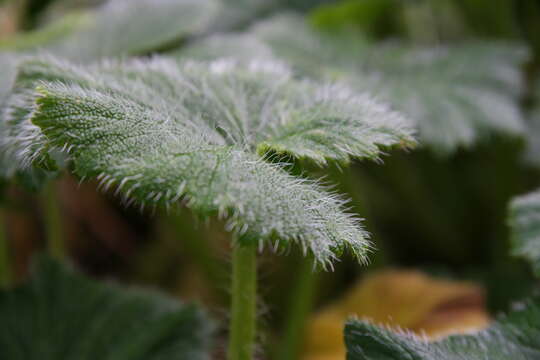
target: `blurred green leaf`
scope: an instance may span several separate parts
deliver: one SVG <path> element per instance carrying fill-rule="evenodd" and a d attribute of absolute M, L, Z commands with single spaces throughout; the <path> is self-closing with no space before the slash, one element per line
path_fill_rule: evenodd
<path fill-rule="evenodd" d="M 534 110 L 529 114 L 528 118 L 526 138 L 527 142 L 526 146 L 526 151 L 524 155 L 526 163 L 536 167 L 540 166 L 540 108 Z"/>
<path fill-rule="evenodd" d="M 0 317 L 2 324 L 0 331 L 0 346 L 3 360 L 30 359 L 56 360 L 67 359 L 90 359 L 115 360 L 140 359 L 151 360 L 156 359 L 199 360 L 208 359 L 212 326 L 198 308 L 192 305 L 183 305 L 174 300 L 153 293 L 136 290 L 128 290 L 112 285 L 106 285 L 85 277 L 46 257 L 38 257 L 29 282 L 12 290 L 0 291 Z"/>
<path fill-rule="evenodd" d="M 5 42 L 1 47 L 5 50 L 34 50 L 38 48 L 42 48 L 55 54 L 78 60 L 90 60 L 103 57 L 144 54 L 172 45 L 188 36 L 196 34 L 205 30 L 213 20 L 219 9 L 219 2 L 215 0 L 111 0 L 91 11 L 87 11 L 83 14 L 74 14 L 68 15 L 57 23 L 31 33 L 23 34 Z"/>
<path fill-rule="evenodd" d="M 393 0 L 347 0 L 323 5 L 313 11 L 310 16 L 310 21 L 317 27 L 328 30 L 333 30 L 351 26 L 356 27 L 370 35 L 377 37 L 385 36 L 396 33 L 399 26 L 399 19 L 398 19 L 400 7 L 397 1 Z"/>
<path fill-rule="evenodd" d="M 488 329 L 469 335 L 453 335 L 438 341 L 432 342 L 402 330 L 380 327 L 365 321 L 350 320 L 347 324 L 345 330 L 345 339 L 348 351 L 347 360 L 456 360 L 460 359 L 479 360 L 489 359 L 494 360 L 532 360 L 540 358 L 540 308 L 538 298 L 519 305 L 519 309 L 501 318 Z"/>
<path fill-rule="evenodd" d="M 28 51 L 44 47 L 48 47 L 63 41 L 73 33 L 77 31 L 83 26 L 88 25 L 91 21 L 91 16 L 87 13 L 71 13 L 54 22 L 48 24 L 36 31 L 22 32 L 0 40 L 0 50 L 19 51 Z"/>
<path fill-rule="evenodd" d="M 524 124 L 518 105 L 521 83 L 519 67 L 528 53 L 522 46 L 510 43 L 472 42 L 457 46 L 421 47 L 408 46 L 392 43 L 374 45 L 364 39 L 359 33 L 352 31 L 342 31 L 334 34 L 318 32 L 308 26 L 303 18 L 291 14 L 274 17 L 257 24 L 244 34 L 236 36 L 236 45 L 232 45 L 236 35 L 221 35 L 231 49 L 241 49 L 241 58 L 247 57 L 249 48 L 254 48 L 251 58 L 261 58 L 262 48 L 274 58 L 290 63 L 299 75 L 345 82 L 357 90 L 371 93 L 388 102 L 408 116 L 418 129 L 422 143 L 442 153 L 450 153 L 461 147 L 468 147 L 495 134 L 522 136 L 524 132 Z M 218 35 L 187 49 L 186 54 L 194 54 L 208 58 L 223 51 L 222 56 L 236 58 L 232 50 L 219 45 Z M 253 46 L 256 41 L 259 45 Z"/>
<path fill-rule="evenodd" d="M 540 167 L 540 79 L 537 75 L 532 82 L 530 98 L 531 97 L 532 108 L 528 109 L 527 118 L 526 149 L 524 156 L 524 159 L 526 163 L 535 167 Z"/>
<path fill-rule="evenodd" d="M 192 43 L 185 47 L 176 50 L 169 54 L 181 60 L 190 59 L 194 59 L 206 61 L 210 61 L 222 58 L 231 58 L 237 60 L 243 59 L 249 61 L 258 60 L 280 62 L 274 55 L 272 49 L 260 40 L 250 34 L 238 33 L 216 33 Z"/>
<path fill-rule="evenodd" d="M 0 71 L 0 110 L 3 105 L 6 98 L 10 92 L 12 86 L 15 79 L 16 73 L 17 58 L 14 54 L 0 53 L 0 67 L 3 71 Z"/>
<path fill-rule="evenodd" d="M 540 276 L 540 190 L 532 193 L 514 198 L 510 204 L 509 215 L 509 223 L 512 229 L 512 251 L 513 255 L 527 259 L 531 263 L 536 275 Z"/>
<path fill-rule="evenodd" d="M 415 43 L 438 45 L 442 42 L 456 42 L 465 37 L 466 30 L 460 13 L 455 5 L 455 0 L 418 0 L 414 1 L 401 1 L 401 10 L 400 17 L 403 24 L 403 34 L 398 34 Z"/>
<path fill-rule="evenodd" d="M 17 58 L 11 54 L 4 54 L 0 53 L 0 67 L 3 71 L 0 71 L 0 149 L 2 149 L 4 145 L 4 135 L 6 134 L 5 127 L 5 123 L 3 120 L 3 109 L 7 98 L 15 81 L 16 73 L 16 66 L 18 62 Z M 7 178 L 11 176 L 8 164 L 9 160 L 6 156 L 5 151 L 1 151 L 0 154 L 0 183 L 5 184 Z"/>
<path fill-rule="evenodd" d="M 255 34 L 269 44 L 278 57 L 291 61 L 293 65 L 300 66 L 299 70 L 309 75 L 332 77 L 351 83 L 354 87 L 377 95 L 408 115 L 417 125 L 422 142 L 441 151 L 450 152 L 461 146 L 469 146 L 495 132 L 505 134 L 523 134 L 523 124 L 518 108 L 517 99 L 520 89 L 520 75 L 518 65 L 524 60 L 525 52 L 521 47 L 509 44 L 485 43 L 473 43 L 459 46 L 431 48 L 413 47 L 392 44 L 373 46 L 353 37 L 321 35 L 302 24 L 300 19 L 289 17 L 271 20 L 254 29 Z M 305 60 L 300 58 L 309 58 L 310 68 L 304 67 Z M 301 28 L 286 35 L 284 29 L 294 29 Z"/>

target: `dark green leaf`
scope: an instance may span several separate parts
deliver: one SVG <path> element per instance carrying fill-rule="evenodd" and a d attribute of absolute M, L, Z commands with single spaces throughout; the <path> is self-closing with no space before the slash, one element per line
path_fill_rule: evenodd
<path fill-rule="evenodd" d="M 509 221 L 512 231 L 512 251 L 513 255 L 527 259 L 532 264 L 535 274 L 540 276 L 540 190 L 532 193 L 514 198 L 510 204 Z"/>
<path fill-rule="evenodd" d="M 72 359 L 85 360 L 200 360 L 209 359 L 211 325 L 194 305 L 182 305 L 174 300 L 153 293 L 124 289 L 111 285 L 105 285 L 76 273 L 67 267 L 45 257 L 38 260 L 28 283 L 16 289 L 0 291 L 0 352 L 2 360 L 18 360 L 29 359 L 52 360 Z"/>
<path fill-rule="evenodd" d="M 348 351 L 347 360 L 489 360 L 531 360 L 540 359 L 540 308 L 538 298 L 520 305 L 518 309 L 506 316 L 502 317 L 489 328 L 470 335 L 453 335 L 438 341 L 431 342 L 407 332 L 377 326 L 365 321 L 359 321 L 353 320 L 348 322 L 345 329 L 345 339 Z"/>

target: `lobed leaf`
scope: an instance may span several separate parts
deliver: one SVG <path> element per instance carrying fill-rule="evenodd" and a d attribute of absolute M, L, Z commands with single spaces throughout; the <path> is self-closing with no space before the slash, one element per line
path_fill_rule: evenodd
<path fill-rule="evenodd" d="M 312 252 L 321 263 L 329 262 L 346 247 L 363 260 L 369 247 L 366 234 L 355 218 L 344 212 L 344 201 L 315 182 L 290 175 L 280 165 L 262 162 L 267 149 L 322 163 L 331 160 L 347 162 L 353 157 L 380 158 L 380 146 L 400 145 L 405 147 L 414 143 L 410 131 L 399 116 L 365 96 L 355 95 L 347 89 L 292 79 L 288 70 L 278 64 L 254 62 L 242 67 L 228 61 L 181 64 L 159 58 L 149 61 L 110 62 L 88 67 L 77 66 L 54 59 L 27 61 L 21 67 L 16 89 L 7 112 L 9 133 L 6 147 L 14 150 L 22 163 L 51 162 L 51 150 L 62 150 L 72 159 L 74 172 L 82 178 L 99 178 L 106 189 L 112 186 L 129 202 L 136 201 L 142 206 L 169 205 L 182 199 L 202 214 L 216 213 L 229 220 L 229 229 L 240 234 L 244 241 L 256 241 L 261 246 L 268 242 L 298 243 L 304 250 Z"/>
<path fill-rule="evenodd" d="M 489 328 L 470 335 L 454 335 L 435 342 L 429 342 L 425 339 L 402 331 L 379 327 L 365 321 L 350 320 L 347 324 L 345 330 L 345 339 L 348 351 L 347 360 L 458 360 L 462 359 L 475 360 L 505 360 L 509 359 L 518 360 L 531 360 L 540 358 L 540 308 L 538 298 L 524 303 L 519 309 L 500 319 Z"/>
<path fill-rule="evenodd" d="M 509 209 L 509 222 L 512 232 L 511 236 L 512 242 L 512 254 L 525 259 L 530 262 L 536 275 L 540 276 L 540 190 L 535 192 L 514 198 L 511 203 Z"/>
<path fill-rule="evenodd" d="M 165 359 L 186 360 L 200 360 L 209 359 L 210 338 L 212 326 L 199 309 L 192 305 L 184 305 L 155 293 L 122 289 L 116 286 L 106 285 L 85 277 L 46 257 L 41 257 L 36 263 L 29 282 L 15 289 L 0 291 L 0 345 L 2 360 L 39 359 L 48 360 L 77 359 L 130 360 L 134 359 L 157 360 Z"/>

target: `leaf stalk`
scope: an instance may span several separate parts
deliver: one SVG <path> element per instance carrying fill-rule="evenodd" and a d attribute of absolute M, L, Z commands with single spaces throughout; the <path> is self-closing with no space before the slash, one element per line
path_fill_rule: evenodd
<path fill-rule="evenodd" d="M 232 301 L 229 345 L 228 352 L 228 360 L 252 360 L 255 346 L 256 330 L 256 306 L 257 276 L 256 253 L 256 247 L 247 245 L 234 244 L 232 259 Z"/>

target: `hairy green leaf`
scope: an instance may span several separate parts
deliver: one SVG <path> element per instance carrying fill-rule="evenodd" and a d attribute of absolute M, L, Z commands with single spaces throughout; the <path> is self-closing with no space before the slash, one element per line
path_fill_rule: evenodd
<path fill-rule="evenodd" d="M 438 341 L 432 342 L 401 330 L 393 330 L 377 326 L 365 321 L 359 321 L 353 320 L 348 322 L 345 329 L 345 339 L 348 351 L 347 360 L 458 360 L 462 359 L 473 360 L 509 360 L 532 360 L 540 358 L 540 308 L 538 299 L 521 304 L 518 309 L 501 318 L 488 329 L 469 335 L 453 335 Z"/>
<path fill-rule="evenodd" d="M 183 305 L 174 300 L 153 293 L 103 284 L 87 278 L 48 258 L 39 257 L 29 282 L 16 289 L 0 291 L 0 317 L 2 324 L 0 331 L 0 345 L 2 360 L 39 359 L 47 360 L 76 359 L 130 360 L 134 359 L 157 360 L 167 359 L 186 360 L 198 360 L 209 359 L 209 349 L 212 326 L 198 308 L 192 305 Z"/>
<path fill-rule="evenodd" d="M 58 24 L 54 24 L 36 32 L 22 35 L 4 44 L 3 48 L 22 50 L 32 50 L 38 47 L 42 47 L 53 53 L 78 60 L 85 60 L 106 57 L 142 54 L 168 46 L 187 36 L 199 33 L 206 29 L 217 14 L 219 7 L 217 0 L 110 0 L 95 10 L 83 14 L 69 15 Z"/>
<path fill-rule="evenodd" d="M 216 36 L 185 50 L 187 55 L 209 58 L 214 55 L 237 58 L 233 49 L 244 49 L 239 53 L 241 57 L 249 56 L 248 49 L 253 48 L 251 58 L 260 58 L 260 53 L 270 53 L 272 57 L 292 64 L 296 72 L 305 76 L 343 81 L 358 90 L 367 91 L 386 101 L 408 116 L 418 128 L 421 142 L 443 153 L 449 153 L 461 146 L 469 146 L 494 134 L 524 135 L 524 125 L 517 103 L 520 87 L 519 65 L 527 55 L 523 47 L 513 44 L 475 42 L 458 46 L 442 46 L 435 48 L 425 48 L 394 44 L 373 45 L 355 31 L 344 31 L 333 34 L 318 32 L 308 26 L 302 18 L 294 15 L 281 15 L 256 24 L 245 34 Z M 219 39 L 227 43 L 228 47 L 222 46 Z"/>
<path fill-rule="evenodd" d="M 290 175 L 280 165 L 263 162 L 267 150 L 312 160 L 322 164 L 329 160 L 347 162 L 353 157 L 379 159 L 379 147 L 396 145 L 406 147 L 414 143 L 410 131 L 399 116 L 364 95 L 355 95 L 346 88 L 293 80 L 288 70 L 278 64 L 255 62 L 240 66 L 228 61 L 178 64 L 169 60 L 156 58 L 150 61 L 110 62 L 88 67 L 77 66 L 56 60 L 27 62 L 21 67 L 16 90 L 7 112 L 10 125 L 7 148 L 14 149 L 24 164 L 48 159 L 51 149 L 59 149 L 69 154 L 75 171 L 81 178 L 99 178 L 106 189 L 113 186 L 130 202 L 135 200 L 143 206 L 175 203 L 181 198 L 200 213 L 216 213 L 229 220 L 229 229 L 242 235 L 242 239 L 260 243 L 284 241 L 286 245 L 296 242 L 306 251 L 311 251 L 320 262 L 326 263 L 347 247 L 362 260 L 369 246 L 366 234 L 352 216 L 344 212 L 344 201 L 315 182 Z"/>
<path fill-rule="evenodd" d="M 517 197 L 512 200 L 509 211 L 509 224 L 512 230 L 512 251 L 513 255 L 527 259 L 532 264 L 535 274 L 540 276 L 540 190 L 532 193 Z"/>

